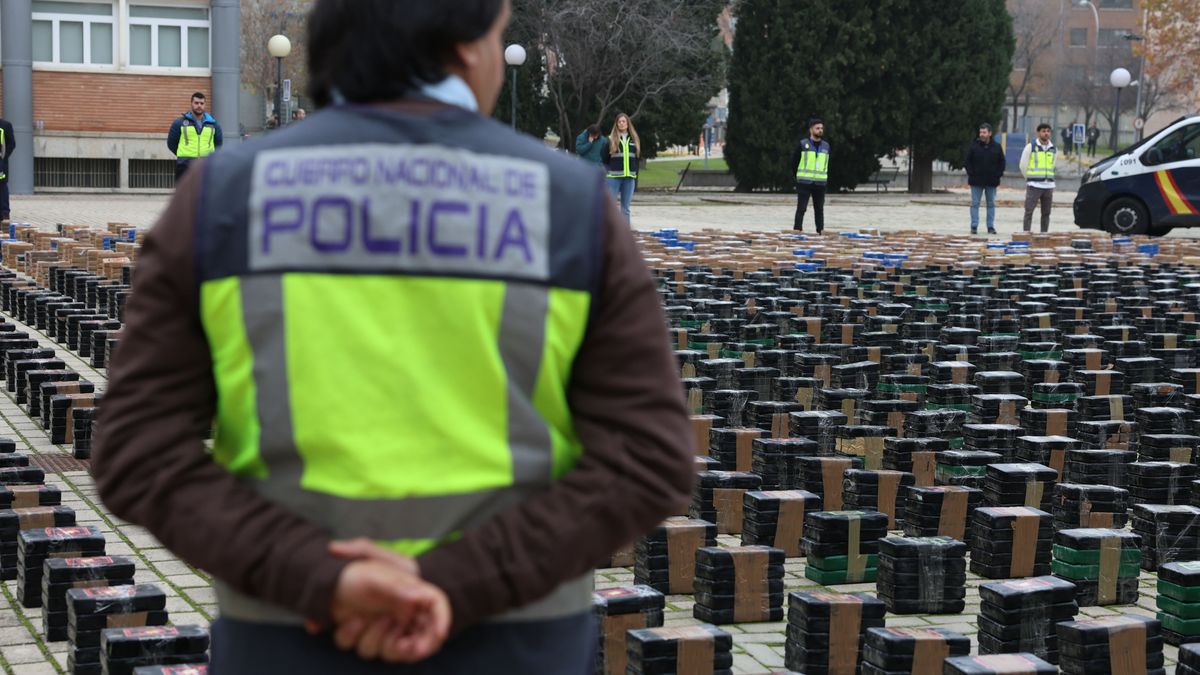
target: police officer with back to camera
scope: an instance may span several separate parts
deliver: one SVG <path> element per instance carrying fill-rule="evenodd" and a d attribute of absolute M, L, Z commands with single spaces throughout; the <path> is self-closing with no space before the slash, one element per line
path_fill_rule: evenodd
<path fill-rule="evenodd" d="M 311 94 L 321 110 L 299 124 L 197 162 L 185 175 L 164 215 L 146 239 L 98 427 L 93 468 L 101 498 L 117 517 L 144 526 L 183 560 L 212 573 L 221 616 L 213 625 L 212 667 L 223 675 L 275 672 L 352 673 L 592 673 L 597 645 L 592 611 L 592 568 L 689 503 L 693 479 L 691 431 L 656 289 L 624 218 L 605 188 L 603 172 L 488 119 L 504 81 L 502 38 L 510 13 L 509 0 L 401 3 L 390 0 L 317 0 L 309 24 Z M 212 452 L 204 445 L 216 418 Z"/>
<path fill-rule="evenodd" d="M 807 134 L 800 140 L 792 154 L 790 164 L 795 170 L 795 180 L 798 199 L 794 222 L 794 230 L 803 231 L 803 223 L 810 199 L 814 209 L 816 233 L 821 234 L 824 228 L 824 208 L 829 165 L 830 145 L 824 138 L 824 125 L 822 119 L 814 118 L 807 123 Z"/>

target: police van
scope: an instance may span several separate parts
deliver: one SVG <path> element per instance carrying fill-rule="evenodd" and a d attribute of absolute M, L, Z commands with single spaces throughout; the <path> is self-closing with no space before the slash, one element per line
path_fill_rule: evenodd
<path fill-rule="evenodd" d="M 1085 173 L 1074 206 L 1075 224 L 1082 228 L 1102 229 L 1115 234 L 1138 234 L 1163 235 L 1175 227 L 1200 226 L 1200 114 L 1181 118 L 1140 142 L 1096 164 Z"/>

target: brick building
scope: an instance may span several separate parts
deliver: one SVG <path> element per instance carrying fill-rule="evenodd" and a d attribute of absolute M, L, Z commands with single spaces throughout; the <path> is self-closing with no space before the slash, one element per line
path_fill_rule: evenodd
<path fill-rule="evenodd" d="M 0 109 L 14 125 L 19 144 L 9 180 L 14 192 L 68 190 L 168 190 L 173 184 L 174 159 L 166 147 L 166 134 L 173 121 L 190 108 L 190 95 L 197 90 L 209 95 L 209 109 L 222 125 L 227 140 L 238 136 L 238 48 L 241 27 L 238 4 L 235 0 L 4 0 L 0 17 L 0 90 Z"/>
<path fill-rule="evenodd" d="M 1018 111 L 1014 110 L 1012 89 L 1008 93 L 1006 103 L 1006 128 L 1029 134 L 1041 122 L 1053 124 L 1057 130 L 1073 122 L 1084 123 L 1089 111 L 1092 120 L 1103 132 L 1104 143 L 1109 139 L 1108 121 L 1098 110 L 1112 111 L 1114 100 L 1109 78 L 1112 69 L 1125 67 L 1138 81 L 1140 62 L 1127 35 L 1144 36 L 1144 0 L 1058 0 L 1007 0 L 1008 8 L 1014 16 L 1014 30 L 1018 43 L 1018 53 L 1011 81 L 1015 89 L 1026 76 L 1021 50 L 1024 42 L 1031 41 L 1039 46 L 1027 88 Z M 1159 128 L 1182 113 L 1177 110 L 1160 110 L 1148 120 L 1147 129 Z M 1126 108 L 1121 121 L 1121 144 L 1134 141 L 1133 116 Z M 1124 94 L 1123 103 L 1132 108 L 1137 95 L 1137 87 L 1130 87 Z"/>

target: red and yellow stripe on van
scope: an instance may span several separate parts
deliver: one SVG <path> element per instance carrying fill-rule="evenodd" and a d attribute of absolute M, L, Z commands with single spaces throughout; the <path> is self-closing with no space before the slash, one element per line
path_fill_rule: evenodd
<path fill-rule="evenodd" d="M 1183 195 L 1170 171 L 1163 170 L 1155 172 L 1155 179 L 1159 189 L 1173 216 L 1174 215 L 1196 215 L 1200 213 L 1194 205 Z"/>

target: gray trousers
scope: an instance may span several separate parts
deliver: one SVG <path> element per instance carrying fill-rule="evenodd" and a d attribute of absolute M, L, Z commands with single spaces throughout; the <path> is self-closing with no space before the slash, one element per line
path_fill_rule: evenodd
<path fill-rule="evenodd" d="M 1049 232 L 1050 217 L 1053 199 L 1054 189 L 1046 189 L 1027 186 L 1023 227 L 1026 232 L 1031 231 L 1034 211 L 1040 202 L 1041 206 L 1041 232 Z"/>

